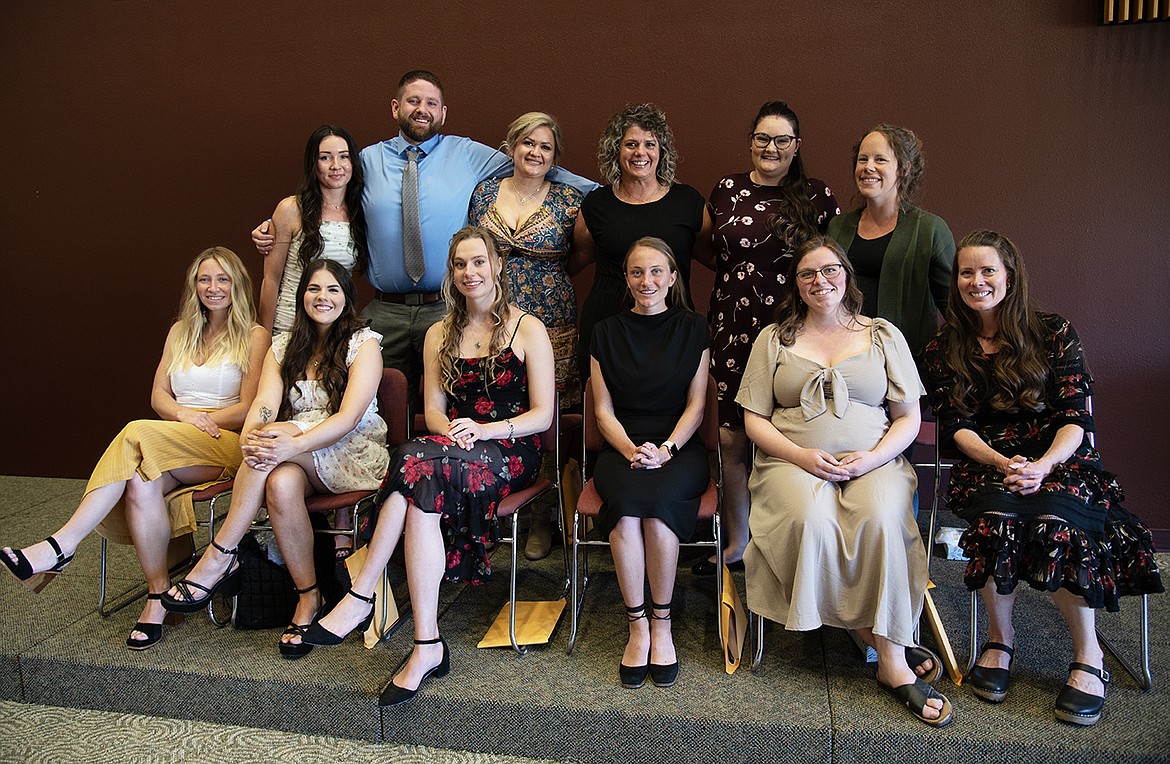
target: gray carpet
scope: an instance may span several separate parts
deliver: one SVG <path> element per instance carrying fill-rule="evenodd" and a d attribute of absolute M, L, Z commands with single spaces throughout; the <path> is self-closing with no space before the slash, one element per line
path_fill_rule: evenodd
<path fill-rule="evenodd" d="M 550 645 L 520 657 L 505 649 L 477 650 L 475 646 L 506 599 L 507 546 L 493 556 L 498 576 L 483 588 L 444 587 L 440 625 L 452 648 L 452 674 L 428 683 L 411 706 L 379 710 L 376 696 L 410 646 L 410 624 L 371 651 L 352 639 L 335 648 L 319 648 L 300 661 L 282 661 L 275 649 L 279 630 L 254 632 L 215 628 L 203 613 L 168 631 L 159 646 L 139 654 L 121 646 L 140 610 L 137 604 L 104 620 L 95 613 L 98 544 L 90 540 L 64 575 L 41 595 L 33 597 L 6 574 L 0 577 L 0 700 L 187 720 L 327 737 L 558 760 L 619 762 L 801 761 L 998 762 L 1060 758 L 1069 761 L 1166 761 L 1170 742 L 1170 694 L 1158 673 L 1168 654 L 1166 597 L 1152 597 L 1155 689 L 1145 693 L 1115 665 L 1104 720 L 1091 730 L 1056 723 L 1051 704 L 1064 679 L 1071 650 L 1062 623 L 1047 598 L 1031 591 L 1020 595 L 1019 650 L 1011 696 L 1003 705 L 986 704 L 944 679 L 938 685 L 954 704 L 956 722 L 940 731 L 914 720 L 879 688 L 847 636 L 836 629 L 796 635 L 769 623 L 761 672 L 723 673 L 713 618 L 713 582 L 680 569 L 673 624 L 683 672 L 676 687 L 622 690 L 615 669 L 625 638 L 624 614 L 608 554 L 594 553 L 594 580 L 586 598 L 576 651 L 566 656 L 567 624 L 563 622 Z M 0 477 L 0 543 L 25 545 L 43 537 L 70 513 L 83 482 Z M 957 653 L 966 658 L 968 597 L 960 582 L 963 563 L 938 560 L 935 598 Z M 559 548 L 546 562 L 522 564 L 521 599 L 555 598 L 559 592 Z M 1128 600 L 1125 613 L 1101 616 L 1106 629 L 1129 652 L 1136 650 L 1136 611 Z M 133 587 L 139 576 L 131 550 L 117 547 L 111 559 L 117 589 Z M 28 728 L 3 727 L 5 745 L 22 745 Z M 16 712 L 0 705 L 0 722 L 7 726 Z M 1158 556 L 1165 570 L 1170 556 Z"/>

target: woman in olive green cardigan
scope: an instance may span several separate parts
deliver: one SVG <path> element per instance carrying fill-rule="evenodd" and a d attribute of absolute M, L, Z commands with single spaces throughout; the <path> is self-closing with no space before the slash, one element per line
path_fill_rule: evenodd
<path fill-rule="evenodd" d="M 863 205 L 856 210 L 831 219 L 827 233 L 845 249 L 857 272 L 858 282 L 864 297 L 863 311 L 867 316 L 884 318 L 895 324 L 906 338 L 916 359 L 938 329 L 938 316 L 946 307 L 955 246 L 952 234 L 943 219 L 912 205 L 912 199 L 922 180 L 924 165 L 921 143 L 911 130 L 884 124 L 871 129 L 853 149 L 855 179 Z"/>

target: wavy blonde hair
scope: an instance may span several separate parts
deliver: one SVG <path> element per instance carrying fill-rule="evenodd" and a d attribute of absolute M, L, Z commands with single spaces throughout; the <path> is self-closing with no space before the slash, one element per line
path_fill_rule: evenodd
<path fill-rule="evenodd" d="M 668 187 L 674 183 L 677 164 L 680 158 L 674 143 L 674 137 L 663 111 L 652 103 L 628 105 L 610 119 L 599 141 L 597 154 L 599 171 L 603 179 L 610 185 L 618 185 L 622 175 L 620 160 L 621 144 L 627 130 L 635 126 L 652 133 L 659 143 L 659 160 L 656 172 L 657 181 L 662 185 Z"/>
<path fill-rule="evenodd" d="M 167 370 L 169 374 L 195 366 L 195 358 L 202 357 L 204 365 L 225 362 L 238 366 L 242 373 L 248 373 L 251 329 L 256 325 L 256 311 L 253 299 L 253 285 L 247 270 L 238 256 L 233 251 L 217 245 L 200 253 L 188 268 L 176 322 L 178 329 L 172 349 L 172 358 Z M 197 288 L 198 269 L 208 259 L 214 259 L 231 278 L 231 304 L 226 325 L 212 347 L 204 347 L 203 332 L 207 324 L 209 312 L 199 299 Z"/>
<path fill-rule="evenodd" d="M 452 274 L 454 257 L 459 244 L 472 239 L 479 239 L 485 244 L 496 284 L 496 294 L 489 311 L 493 321 L 492 333 L 487 355 L 487 363 L 484 380 L 494 379 L 495 360 L 505 347 L 507 322 L 510 316 L 508 279 L 503 271 L 503 260 L 497 240 L 488 229 L 477 226 L 468 226 L 455 233 L 450 242 L 447 264 L 441 288 L 448 309 L 441 323 L 441 337 L 439 351 L 442 389 L 448 394 L 454 394 L 454 384 L 459 375 L 456 370 L 456 361 L 459 357 L 459 346 L 464 332 L 470 321 L 470 317 L 465 296 L 456 288 Z"/>

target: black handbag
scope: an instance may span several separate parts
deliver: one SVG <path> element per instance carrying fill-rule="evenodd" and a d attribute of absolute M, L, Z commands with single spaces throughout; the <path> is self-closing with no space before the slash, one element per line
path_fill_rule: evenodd
<path fill-rule="evenodd" d="M 238 596 L 234 624 L 236 629 L 268 629 L 287 626 L 291 621 L 298 599 L 293 582 L 286 568 L 269 560 L 265 551 L 250 532 L 239 542 L 239 555 L 242 583 L 242 587 Z"/>

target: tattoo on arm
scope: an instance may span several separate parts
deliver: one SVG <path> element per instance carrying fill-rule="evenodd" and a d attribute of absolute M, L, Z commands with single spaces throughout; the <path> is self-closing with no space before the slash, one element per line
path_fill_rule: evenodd
<path fill-rule="evenodd" d="M 267 423 L 271 420 L 273 413 L 269 407 L 265 406 L 261 406 L 260 411 L 261 420 L 263 423 Z"/>

